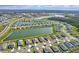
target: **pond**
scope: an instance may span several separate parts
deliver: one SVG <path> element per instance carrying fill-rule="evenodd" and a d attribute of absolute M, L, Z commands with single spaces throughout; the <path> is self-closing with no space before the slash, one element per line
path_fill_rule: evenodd
<path fill-rule="evenodd" d="M 27 30 L 28 29 L 24 30 L 18 30 L 13 32 L 7 39 L 11 40 L 12 39 L 20 39 L 25 37 L 29 37 L 36 36 L 44 34 L 49 34 L 53 33 L 52 28 L 53 27 L 46 27 L 44 28 L 34 28 Z"/>
<path fill-rule="evenodd" d="M 27 24 L 27 26 L 35 24 L 40 24 L 44 25 L 45 24 L 50 24 L 48 25 L 52 24 L 52 22 L 43 20 L 44 21 L 36 21 L 24 22 L 18 21 L 20 22 L 16 22 L 14 26 L 16 25 L 19 26 L 26 26 Z"/>
<path fill-rule="evenodd" d="M 32 22 L 16 22 L 17 27 L 18 26 L 27 25 L 32 25 L 34 23 Z"/>

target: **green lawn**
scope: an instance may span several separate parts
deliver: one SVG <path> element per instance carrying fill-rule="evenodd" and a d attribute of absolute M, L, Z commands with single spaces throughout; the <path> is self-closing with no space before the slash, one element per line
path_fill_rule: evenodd
<path fill-rule="evenodd" d="M 0 33 L 4 28 L 4 27 L 1 23 L 0 26 Z"/>

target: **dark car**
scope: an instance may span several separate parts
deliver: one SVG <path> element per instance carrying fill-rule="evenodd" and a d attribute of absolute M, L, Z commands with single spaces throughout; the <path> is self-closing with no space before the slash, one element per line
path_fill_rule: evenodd
<path fill-rule="evenodd" d="M 48 38 L 45 37 L 44 39 L 47 41 L 48 41 Z"/>
<path fill-rule="evenodd" d="M 14 47 L 14 45 L 8 45 L 7 48 L 9 49 L 13 49 Z"/>

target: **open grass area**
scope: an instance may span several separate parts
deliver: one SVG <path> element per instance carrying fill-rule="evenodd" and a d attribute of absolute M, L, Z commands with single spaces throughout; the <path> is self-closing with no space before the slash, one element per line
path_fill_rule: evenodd
<path fill-rule="evenodd" d="M 1 23 L 0 26 L 0 33 L 4 28 L 4 27 Z"/>
<path fill-rule="evenodd" d="M 77 30 L 79 29 L 74 26 L 72 28 L 72 36 L 79 36 L 79 32 Z"/>

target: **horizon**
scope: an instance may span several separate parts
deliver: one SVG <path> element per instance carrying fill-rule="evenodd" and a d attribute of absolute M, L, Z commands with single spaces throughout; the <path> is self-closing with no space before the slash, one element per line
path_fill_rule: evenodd
<path fill-rule="evenodd" d="M 0 10 L 65 10 L 72 11 L 70 10 L 75 11 L 79 11 L 79 5 L 0 5 Z"/>

